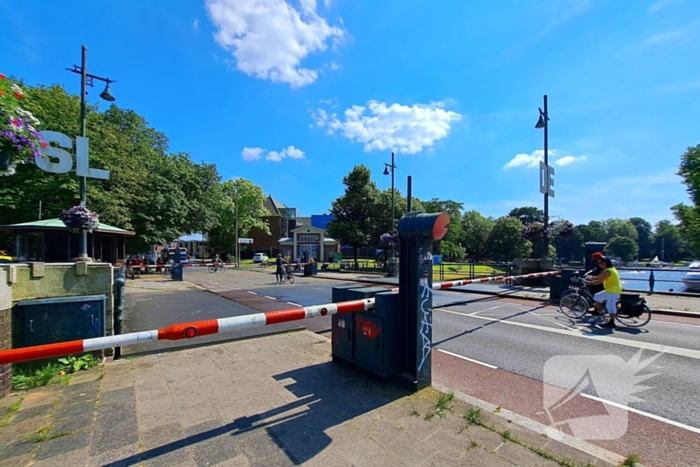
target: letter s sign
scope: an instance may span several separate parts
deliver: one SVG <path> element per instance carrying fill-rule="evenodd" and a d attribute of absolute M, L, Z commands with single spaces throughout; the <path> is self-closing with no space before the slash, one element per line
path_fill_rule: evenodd
<path fill-rule="evenodd" d="M 45 130 L 40 132 L 45 141 L 49 143 L 46 148 L 42 148 L 41 151 L 47 158 L 37 158 L 35 161 L 37 166 L 44 171 L 54 173 L 65 173 L 70 172 L 73 168 L 73 162 L 71 154 L 61 148 L 69 149 L 73 148 L 72 140 L 67 136 L 58 132 Z M 110 176 L 110 172 L 106 170 L 95 169 L 89 168 L 89 139 L 78 136 L 76 139 L 76 165 L 75 167 L 76 175 L 80 176 L 107 180 Z M 50 146 L 52 142 L 57 143 L 59 148 Z M 58 159 L 58 162 L 52 162 L 48 157 Z"/>

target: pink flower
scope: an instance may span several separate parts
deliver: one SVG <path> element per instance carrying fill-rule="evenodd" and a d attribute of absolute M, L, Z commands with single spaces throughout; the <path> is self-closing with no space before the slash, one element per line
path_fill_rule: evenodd
<path fill-rule="evenodd" d="M 6 76 L 4 74 L 0 73 L 0 79 L 2 80 L 6 79 Z"/>

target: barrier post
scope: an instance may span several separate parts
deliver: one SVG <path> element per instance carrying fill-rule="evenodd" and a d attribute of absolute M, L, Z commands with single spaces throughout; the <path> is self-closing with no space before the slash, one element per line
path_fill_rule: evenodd
<path fill-rule="evenodd" d="M 447 232 L 449 221 L 449 213 L 435 213 L 409 212 L 399 220 L 400 251 L 399 268 L 399 305 L 405 321 L 403 371 L 402 376 L 412 382 L 415 391 L 431 386 L 432 310 L 432 247 L 433 241 L 442 239 Z"/>
<path fill-rule="evenodd" d="M 125 307 L 124 296 L 126 280 L 126 272 L 125 267 L 120 268 L 114 281 L 114 309 L 113 314 L 114 318 L 113 327 L 113 334 L 118 335 L 122 334 L 122 328 L 124 308 Z M 121 347 L 117 346 L 114 350 L 114 360 L 121 358 Z"/>

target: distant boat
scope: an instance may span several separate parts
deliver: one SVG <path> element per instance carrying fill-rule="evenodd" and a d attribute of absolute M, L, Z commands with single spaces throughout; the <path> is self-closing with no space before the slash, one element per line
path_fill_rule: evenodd
<path fill-rule="evenodd" d="M 700 291 L 700 261 L 694 261 L 689 264 L 688 268 L 691 269 L 686 274 L 682 280 L 685 286 L 688 290 Z"/>
<path fill-rule="evenodd" d="M 672 264 L 659 261 L 658 256 L 655 256 L 654 259 L 647 264 L 648 267 L 656 268 L 660 268 L 672 266 Z"/>

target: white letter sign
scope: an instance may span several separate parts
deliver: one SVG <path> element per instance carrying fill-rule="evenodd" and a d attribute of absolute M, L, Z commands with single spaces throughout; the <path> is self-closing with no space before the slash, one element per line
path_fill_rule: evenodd
<path fill-rule="evenodd" d="M 46 130 L 39 132 L 48 144 L 47 148 L 42 148 L 41 151 L 47 158 L 37 158 L 35 161 L 37 166 L 44 171 L 54 173 L 67 173 L 73 169 L 73 161 L 71 155 L 66 151 L 59 148 L 72 149 L 73 147 L 72 140 L 67 136 L 58 132 Z M 111 173 L 106 170 L 89 168 L 89 139 L 78 136 L 76 139 L 76 151 L 75 156 L 76 160 L 75 169 L 76 175 L 84 177 L 94 178 L 108 180 Z M 51 142 L 57 143 L 61 148 L 51 147 Z M 59 159 L 59 162 L 52 162 L 48 157 Z"/>

